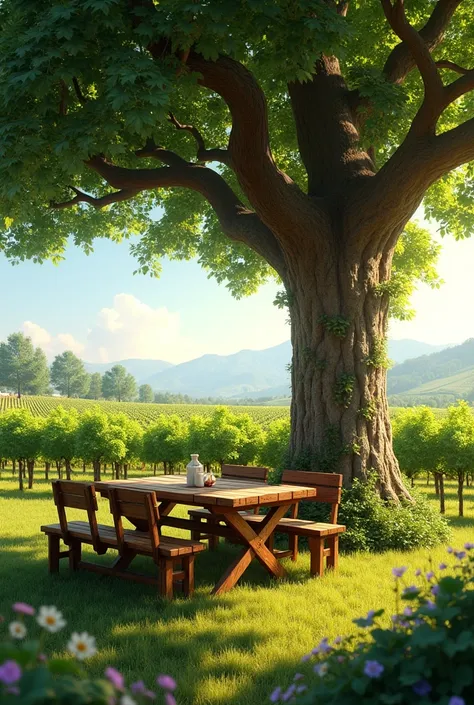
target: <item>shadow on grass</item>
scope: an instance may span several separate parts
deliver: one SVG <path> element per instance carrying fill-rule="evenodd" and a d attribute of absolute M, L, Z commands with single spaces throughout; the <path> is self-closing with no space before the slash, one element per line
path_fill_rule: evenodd
<path fill-rule="evenodd" d="M 0 490 L 0 499 L 18 499 L 27 500 L 50 499 L 52 498 L 52 489 L 44 490 L 39 490 L 34 487 L 34 491 L 26 489 L 22 491 L 16 489 Z"/>

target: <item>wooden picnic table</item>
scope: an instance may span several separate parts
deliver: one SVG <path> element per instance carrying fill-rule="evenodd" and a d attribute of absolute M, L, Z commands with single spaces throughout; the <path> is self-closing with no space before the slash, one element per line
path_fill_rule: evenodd
<path fill-rule="evenodd" d="M 273 577 L 281 578 L 286 575 L 286 571 L 266 545 L 266 543 L 287 511 L 289 506 L 300 500 L 316 496 L 317 490 L 313 487 L 297 485 L 270 485 L 253 481 L 218 478 L 214 486 L 205 488 L 186 487 L 186 477 L 168 475 L 128 480 L 115 480 L 95 482 L 96 490 L 107 498 L 109 487 L 124 487 L 155 492 L 159 503 L 160 524 L 190 530 L 202 528 L 201 524 L 193 520 L 168 516 L 177 504 L 199 506 L 207 509 L 214 515 L 218 515 L 227 526 L 216 525 L 215 534 L 229 538 L 237 536 L 245 546 L 213 588 L 212 593 L 217 595 L 225 593 L 234 586 L 254 559 L 258 560 Z M 258 526 L 252 527 L 239 512 L 258 507 L 270 508 L 264 519 Z M 138 529 L 146 530 L 146 528 L 133 521 Z"/>

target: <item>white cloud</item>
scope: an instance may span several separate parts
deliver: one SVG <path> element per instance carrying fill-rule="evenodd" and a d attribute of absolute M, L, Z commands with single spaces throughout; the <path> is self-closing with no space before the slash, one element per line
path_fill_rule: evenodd
<path fill-rule="evenodd" d="M 112 308 L 105 307 L 98 312 L 95 325 L 85 331 L 84 342 L 77 341 L 70 333 L 61 333 L 54 336 L 39 325 L 31 321 L 24 321 L 23 332 L 30 337 L 35 345 L 42 347 L 49 359 L 66 350 L 71 350 L 88 362 L 109 362 L 131 358 L 152 359 L 160 359 L 177 363 L 202 355 L 206 352 L 201 341 L 196 341 L 182 334 L 180 317 L 179 313 L 170 312 L 166 307 L 154 308 L 142 302 L 132 295 L 122 293 L 114 296 Z"/>
<path fill-rule="evenodd" d="M 166 307 L 154 308 L 142 302 L 133 295 L 122 293 L 115 296 L 112 308 L 102 308 L 98 314 L 96 324 L 88 331 L 84 355 L 85 360 L 93 362 L 109 362 L 128 358 L 157 359 L 179 362 L 203 354 L 204 351 L 200 343 L 196 348 L 195 342 L 182 334 L 179 313 L 170 312 Z"/>
<path fill-rule="evenodd" d="M 79 342 L 69 333 L 60 333 L 56 336 L 52 336 L 48 331 L 32 321 L 25 321 L 22 326 L 23 331 L 32 341 L 34 345 L 42 348 L 46 354 L 48 358 L 52 358 L 66 350 L 70 350 L 76 354 L 81 356 L 84 351 L 84 345 Z"/>

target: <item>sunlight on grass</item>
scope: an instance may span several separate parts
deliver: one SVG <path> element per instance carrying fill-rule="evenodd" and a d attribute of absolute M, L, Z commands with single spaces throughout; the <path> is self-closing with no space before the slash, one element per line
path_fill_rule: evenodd
<path fill-rule="evenodd" d="M 317 579 L 309 579 L 309 555 L 302 553 L 297 563 L 284 562 L 289 574 L 286 582 L 274 583 L 259 565 L 252 565 L 239 587 L 219 598 L 209 596 L 211 587 L 235 555 L 236 548 L 222 543 L 217 553 L 207 552 L 196 560 L 196 597 L 189 601 L 179 599 L 167 604 L 158 599 L 154 588 L 87 573 L 70 574 L 65 561 L 58 576 L 48 576 L 46 539 L 39 532 L 40 524 L 58 521 L 48 484 L 41 480 L 21 497 L 6 472 L 0 482 L 0 613 L 9 618 L 11 602 L 22 599 L 35 605 L 55 603 L 69 621 L 65 633 L 49 636 L 48 650 L 62 650 L 71 630 L 85 630 L 97 636 L 99 654 L 89 663 L 92 673 L 101 674 L 109 664 L 123 671 L 128 680 L 142 677 L 151 685 L 158 672 L 168 672 L 179 680 L 179 705 L 218 705 L 223 702 L 235 705 L 262 705 L 276 684 L 289 681 L 296 669 L 304 672 L 310 667 L 298 661 L 324 636 L 332 637 L 356 631 L 352 619 L 375 607 L 385 607 L 387 624 L 394 607 L 392 565 L 406 565 L 412 569 L 429 566 L 431 558 L 435 566 L 446 557 L 446 547 L 407 553 L 394 552 L 378 555 L 358 554 L 340 557 L 340 572 Z M 473 488 L 466 488 L 466 518 L 457 519 L 455 485 L 447 484 L 447 512 L 453 527 L 452 544 L 458 546 L 474 537 Z M 107 503 L 101 500 L 99 519 L 104 523 L 111 523 Z M 433 486 L 420 481 L 419 488 L 435 501 Z M 152 563 L 142 559 L 136 562 L 140 570 L 153 571 Z M 71 518 L 83 518 L 80 512 L 71 511 Z M 170 534 L 182 536 L 186 533 L 167 529 Z M 186 515 L 186 508 L 180 507 L 175 513 Z M 111 560 L 107 555 L 99 560 Z"/>

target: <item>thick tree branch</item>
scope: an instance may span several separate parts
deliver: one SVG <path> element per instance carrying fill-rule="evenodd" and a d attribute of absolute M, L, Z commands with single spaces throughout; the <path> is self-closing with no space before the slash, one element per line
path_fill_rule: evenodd
<path fill-rule="evenodd" d="M 285 273 L 285 264 L 282 252 L 271 230 L 263 224 L 255 213 L 247 209 L 220 174 L 204 166 L 189 163 L 179 157 L 177 162 L 174 157 L 168 166 L 152 169 L 133 169 L 116 166 L 100 155 L 87 160 L 86 165 L 98 174 L 112 187 L 118 191 L 97 198 L 89 195 L 74 187 L 69 187 L 77 194 L 74 198 L 62 203 L 51 203 L 50 207 L 58 209 L 68 208 L 80 203 L 87 203 L 93 207 L 99 209 L 116 202 L 129 200 L 142 191 L 163 188 L 179 187 L 188 188 L 200 193 L 210 204 L 214 210 L 224 233 L 231 239 L 246 244 L 264 258 L 282 277 Z"/>
<path fill-rule="evenodd" d="M 474 160 L 474 117 L 453 129 L 439 135 L 434 139 L 433 148 L 432 168 L 437 170 L 437 179 L 452 170 L 469 162 Z"/>
<path fill-rule="evenodd" d="M 83 94 L 78 79 L 74 76 L 72 80 L 77 99 L 82 104 L 80 105 L 84 105 L 87 103 L 87 99 Z"/>
<path fill-rule="evenodd" d="M 135 152 L 135 156 L 142 158 L 151 158 L 156 159 L 169 166 L 178 165 L 185 165 L 188 163 L 183 158 L 176 153 L 156 145 L 153 139 L 150 139 L 146 141 L 145 147 Z"/>
<path fill-rule="evenodd" d="M 417 30 L 411 26 L 406 17 L 404 6 L 404 0 L 395 0 L 394 5 L 391 0 L 380 0 L 386 17 L 393 31 L 409 49 L 420 72 L 424 86 L 424 100 L 412 124 L 411 129 L 414 133 L 420 135 L 435 131 L 436 123 L 442 109 L 443 97 L 443 84 L 436 64 L 425 41 Z"/>
<path fill-rule="evenodd" d="M 444 91 L 445 103 L 444 107 L 445 107 L 467 93 L 474 90 L 474 69 L 469 70 L 465 70 L 464 74 L 461 77 L 445 87 Z"/>
<path fill-rule="evenodd" d="M 214 161 L 226 164 L 230 167 L 232 166 L 230 154 L 227 149 L 213 148 L 215 149 L 206 149 L 204 138 L 198 129 L 194 126 L 180 123 L 172 113 L 169 113 L 169 120 L 177 130 L 183 130 L 189 132 L 194 138 L 197 144 L 197 157 L 198 161 L 205 163 Z"/>
<path fill-rule="evenodd" d="M 438 0 L 438 1 L 431 15 L 425 25 L 420 29 L 418 33 L 430 52 L 437 48 L 444 38 L 445 31 L 457 7 L 461 4 L 462 0 Z M 386 77 L 389 82 L 398 83 L 402 83 L 410 71 L 416 67 L 416 63 L 415 58 L 407 44 L 403 42 L 393 49 L 386 62 L 383 70 Z"/>

